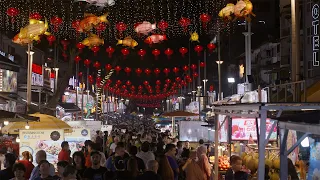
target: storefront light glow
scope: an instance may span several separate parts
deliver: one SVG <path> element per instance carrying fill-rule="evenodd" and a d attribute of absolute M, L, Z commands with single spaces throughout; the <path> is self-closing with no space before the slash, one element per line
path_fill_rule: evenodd
<path fill-rule="evenodd" d="M 9 124 L 9 121 L 4 121 L 4 124 L 5 126 Z"/>
<path fill-rule="evenodd" d="M 17 136 L 16 141 L 18 144 L 20 141 L 20 140 L 19 136 Z"/>
<path fill-rule="evenodd" d="M 304 147 L 309 147 L 309 138 L 307 137 L 301 142 L 301 146 Z"/>
<path fill-rule="evenodd" d="M 31 128 L 30 127 L 28 123 L 28 121 L 25 126 L 25 130 L 26 128 L 27 130 Z"/>

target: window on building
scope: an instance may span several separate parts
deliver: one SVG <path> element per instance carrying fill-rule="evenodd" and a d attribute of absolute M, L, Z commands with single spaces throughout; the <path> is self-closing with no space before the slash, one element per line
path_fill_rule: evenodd
<path fill-rule="evenodd" d="M 13 55 L 15 55 L 15 48 L 9 45 L 8 46 L 8 54 Z"/>
<path fill-rule="evenodd" d="M 280 44 L 278 44 L 277 47 L 277 53 L 280 53 Z"/>

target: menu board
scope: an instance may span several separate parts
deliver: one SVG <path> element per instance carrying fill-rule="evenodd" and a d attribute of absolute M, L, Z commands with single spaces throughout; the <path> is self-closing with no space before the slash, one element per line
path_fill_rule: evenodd
<path fill-rule="evenodd" d="M 90 140 L 90 131 L 89 129 L 81 128 L 73 128 L 72 131 L 72 133 L 65 133 L 65 141 L 68 141 L 71 152 L 71 154 L 72 156 L 74 152 L 79 151 L 81 150 L 84 145 L 84 143 L 86 140 Z"/>
<path fill-rule="evenodd" d="M 249 140 L 250 136 L 252 137 L 252 140 L 257 140 L 256 125 L 256 120 L 253 118 L 232 118 L 232 140 Z M 267 137 L 268 133 L 272 127 L 272 123 L 270 119 L 267 119 L 266 122 L 266 128 L 267 130 L 266 135 Z M 270 140 L 276 140 L 277 136 L 277 131 L 276 127 L 275 127 L 270 137 Z M 258 119 L 258 125 L 260 128 L 260 119 Z"/>
<path fill-rule="evenodd" d="M 320 178 L 320 150 L 319 152 L 320 146 L 320 142 L 316 142 L 316 143 L 310 145 L 310 156 L 309 163 L 308 180 L 319 180 Z"/>
<path fill-rule="evenodd" d="M 20 141 L 19 148 L 20 158 L 23 151 L 28 151 L 34 156 L 32 157 L 36 157 L 36 153 L 40 150 L 44 150 L 47 154 L 47 160 L 55 166 L 57 166 L 56 165 L 58 161 L 58 155 L 61 150 L 61 144 L 64 140 L 64 131 L 62 130 L 20 130 L 19 133 Z M 34 164 L 36 165 L 36 163 L 34 160 Z"/>

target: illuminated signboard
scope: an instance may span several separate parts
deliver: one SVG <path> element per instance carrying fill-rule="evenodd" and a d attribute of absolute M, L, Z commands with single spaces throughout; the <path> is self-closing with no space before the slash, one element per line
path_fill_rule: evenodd
<path fill-rule="evenodd" d="M 319 60 L 318 54 L 319 48 L 319 34 L 318 30 L 319 22 L 319 4 L 314 4 L 312 8 L 312 25 L 313 29 L 312 40 L 313 63 L 313 66 L 318 66 L 320 65 Z"/>

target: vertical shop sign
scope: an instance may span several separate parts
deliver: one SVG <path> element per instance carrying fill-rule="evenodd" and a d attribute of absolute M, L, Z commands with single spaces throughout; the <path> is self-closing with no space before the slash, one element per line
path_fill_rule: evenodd
<path fill-rule="evenodd" d="M 319 34 L 318 30 L 319 22 L 319 4 L 314 4 L 312 8 L 312 25 L 313 29 L 312 40 L 313 62 L 313 66 L 318 66 L 320 65 L 318 57 L 319 45 Z"/>

